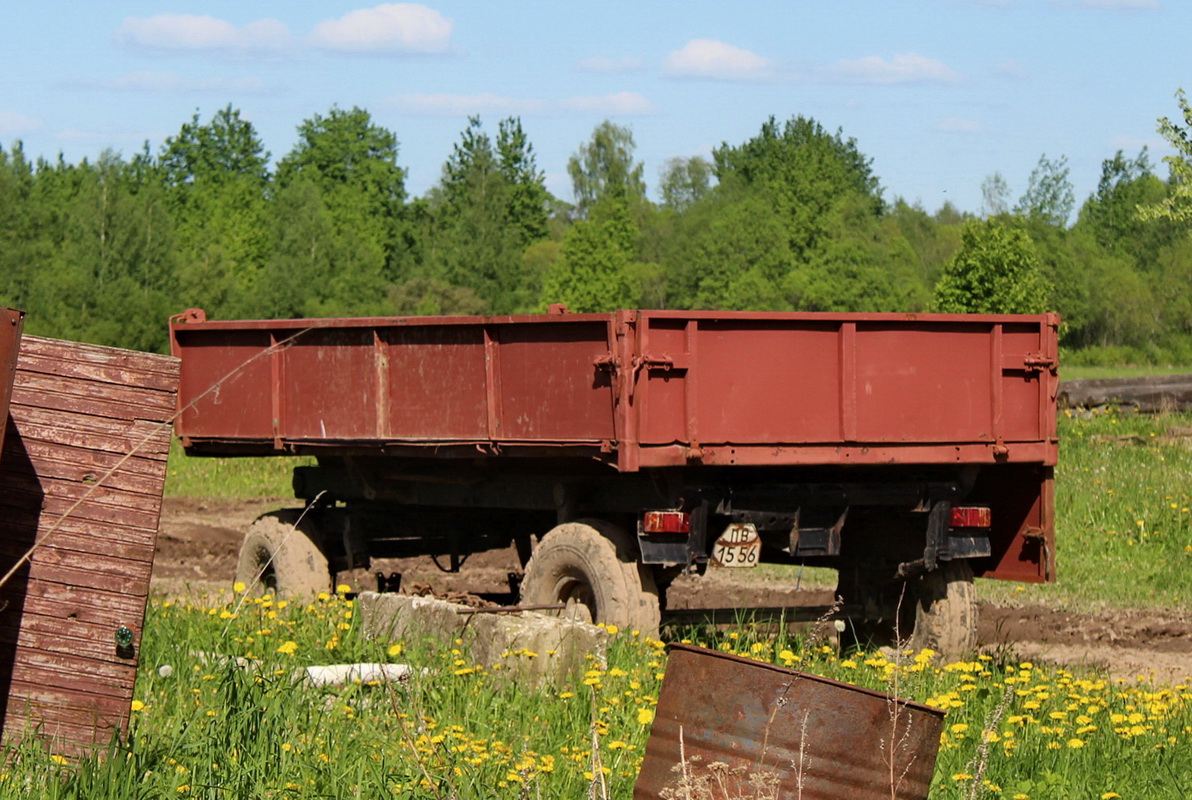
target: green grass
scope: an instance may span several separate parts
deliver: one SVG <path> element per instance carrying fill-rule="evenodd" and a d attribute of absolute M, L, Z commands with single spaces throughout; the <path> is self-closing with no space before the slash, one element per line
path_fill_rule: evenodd
<path fill-rule="evenodd" d="M 1002 600 L 1012 596 L 1024 601 L 1087 607 L 1187 608 L 1192 597 L 1192 483 L 1192 439 L 1167 438 L 1169 428 L 1192 426 L 1192 414 L 1150 416 L 1112 411 L 1061 415 L 1059 430 L 1061 438 L 1059 463 L 1056 471 L 1057 583 L 1040 586 L 979 581 L 983 597 Z"/>
<path fill-rule="evenodd" d="M 1192 367 L 1181 366 L 1069 366 L 1062 365 L 1060 369 L 1060 380 L 1116 378 L 1125 378 L 1158 375 L 1185 374 L 1192 374 Z"/>
<path fill-rule="evenodd" d="M 308 457 L 255 457 L 233 458 L 211 457 L 188 457 L 175 438 L 171 443 L 165 492 L 165 496 L 192 497 L 214 497 L 234 499 L 245 499 L 292 496 L 291 481 L 292 469 L 296 466 L 313 464 L 315 459 Z"/>
<path fill-rule="evenodd" d="M 530 691 L 504 678 L 504 671 L 475 664 L 462 644 L 407 641 L 397 645 L 364 637 L 354 602 L 338 595 L 308 605 L 242 598 L 228 592 L 184 600 L 153 598 L 147 615 L 130 737 L 104 755 L 71 764 L 32 747 L 10 750 L 0 778 L 0 798 L 376 798 L 590 798 L 594 732 L 612 798 L 630 798 L 666 661 L 660 643 L 623 631 L 616 634 L 607 664 L 598 664 L 582 679 Z M 1187 686 L 1122 685 L 1095 671 L 1070 672 L 993 655 L 943 667 L 913 654 L 840 657 L 833 649 L 786 633 L 766 634 L 746 621 L 727 633 L 697 629 L 678 633 L 694 642 L 932 704 L 947 711 L 931 800 L 1125 798 L 1181 800 L 1192 793 L 1192 690 Z M 1024 600 L 1088 606 L 1187 607 L 1192 593 L 1192 448 L 1163 438 L 1170 426 L 1192 426 L 1192 415 L 1146 417 L 1111 412 L 1061 418 L 1061 459 L 1057 474 L 1059 583 L 1049 587 L 981 582 L 983 592 L 998 590 Z M 170 493 L 249 498 L 287 493 L 289 466 L 283 459 L 179 459 L 176 451 L 171 461 Z M 402 661 L 417 670 L 405 687 L 353 685 L 336 690 L 318 690 L 294 684 L 289 676 L 297 666 L 352 661 Z M 250 658 L 260 663 L 249 672 L 199 654 Z"/>
<path fill-rule="evenodd" d="M 354 602 L 339 595 L 309 604 L 282 604 L 269 599 L 242 599 L 227 592 L 186 601 L 153 599 L 148 613 L 130 740 L 107 754 L 71 766 L 32 749 L 14 751 L 0 779 L 0 797 L 113 798 L 576 798 L 591 797 L 594 734 L 611 798 L 630 798 L 666 665 L 662 643 L 625 631 L 615 632 L 608 660 L 573 680 L 531 690 L 505 678 L 503 668 L 476 665 L 461 642 L 408 641 L 394 645 L 364 637 Z M 936 800 L 980 797 L 1055 800 L 1114 796 L 1182 800 L 1192 788 L 1192 692 L 1179 688 L 1117 685 L 1095 674 L 1079 675 L 990 656 L 941 667 L 920 654 L 838 656 L 834 648 L 785 634 L 764 634 L 746 621 L 730 632 L 690 629 L 681 635 L 696 643 L 926 702 L 947 712 L 931 796 Z M 351 661 L 402 662 L 416 669 L 407 686 L 352 685 L 329 691 L 295 684 L 289 676 L 300 666 Z M 216 654 L 254 660 L 249 671 L 199 654 Z M 545 657 L 524 652 L 507 654 L 507 659 Z"/>

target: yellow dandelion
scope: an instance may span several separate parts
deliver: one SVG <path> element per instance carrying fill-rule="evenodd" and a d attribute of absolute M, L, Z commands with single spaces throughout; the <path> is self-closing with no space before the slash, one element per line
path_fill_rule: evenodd
<path fill-rule="evenodd" d="M 245 583 L 241 581 L 236 581 L 233 585 L 233 591 L 238 594 L 246 591 L 247 587 Z"/>
<path fill-rule="evenodd" d="M 648 725 L 653 722 L 655 715 L 654 709 L 649 708 L 639 708 L 637 712 L 637 720 L 640 725 Z"/>
<path fill-rule="evenodd" d="M 130 707 L 132 712 L 138 712 L 143 710 L 146 706 L 142 701 L 138 700 L 133 700 Z"/>

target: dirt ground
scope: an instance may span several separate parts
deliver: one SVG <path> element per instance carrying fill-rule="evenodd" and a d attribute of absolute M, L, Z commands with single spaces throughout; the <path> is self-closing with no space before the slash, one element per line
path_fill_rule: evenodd
<path fill-rule="evenodd" d="M 1107 669 L 1115 678 L 1170 683 L 1192 680 L 1192 612 L 1182 609 L 1135 611 L 1113 610 L 1081 611 L 1032 605 L 1012 606 L 981 603 L 979 641 L 983 648 L 1012 652 L 1017 658 L 1070 666 L 1089 665 Z M 232 585 L 242 534 L 258 515 L 288 505 L 278 500 L 251 502 L 168 497 L 164 504 L 153 574 L 154 590 L 166 593 L 198 593 Z M 678 581 L 667 596 L 671 610 L 764 606 L 769 607 L 821 606 L 831 602 L 832 586 L 812 585 L 793 589 L 792 580 L 755 575 L 753 570 L 717 570 L 702 579 Z M 460 574 L 441 573 L 429 559 L 394 560 L 379 566 L 384 573 L 401 572 L 403 590 L 433 589 L 437 593 L 468 592 L 507 593 L 509 571 L 517 566 L 514 552 L 481 553 L 468 560 Z M 375 588 L 376 578 L 367 574 L 357 574 L 358 588 Z"/>

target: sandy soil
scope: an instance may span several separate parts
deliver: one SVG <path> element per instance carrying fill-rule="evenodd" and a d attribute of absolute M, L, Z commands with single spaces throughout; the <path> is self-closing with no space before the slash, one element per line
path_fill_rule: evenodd
<path fill-rule="evenodd" d="M 982 603 L 980 611 L 979 642 L 984 648 L 1012 652 L 1017 658 L 1072 666 L 1091 665 L 1102 668 L 1118 679 L 1170 682 L 1192 681 L 1192 611 L 1184 609 L 1071 611 L 1032 605 L 1013 607 Z M 154 590 L 169 593 L 202 592 L 232 584 L 241 537 L 253 519 L 263 513 L 288 505 L 285 500 L 237 501 L 167 498 L 164 505 L 153 576 Z M 668 598 L 671 609 L 731 608 L 741 606 L 821 606 L 831 601 L 831 587 L 810 585 L 795 591 L 788 581 L 754 575 L 752 570 L 718 570 L 699 580 L 685 580 L 673 587 Z M 516 569 L 516 555 L 510 551 L 473 555 L 458 575 L 440 572 L 430 559 L 408 559 L 376 565 L 385 573 L 401 572 L 404 591 L 508 593 L 510 571 Z M 356 586 L 375 589 L 375 576 L 361 572 L 354 576 Z"/>

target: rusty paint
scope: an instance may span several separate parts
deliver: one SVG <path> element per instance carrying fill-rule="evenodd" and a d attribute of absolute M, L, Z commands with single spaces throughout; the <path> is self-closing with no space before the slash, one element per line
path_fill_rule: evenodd
<path fill-rule="evenodd" d="M 1017 515 L 1014 527 L 998 527 L 999 550 L 978 569 L 983 576 L 1035 581 L 1051 579 L 1042 551 L 1021 534 L 1027 525 L 1044 529 L 1052 547 L 1051 475 L 1058 453 L 1055 416 L 1057 336 L 1055 315 L 846 314 L 706 311 L 620 311 L 606 314 L 217 321 L 193 310 L 171 320 L 171 348 L 183 360 L 176 432 L 193 455 L 384 455 L 395 458 L 549 458 L 585 464 L 595 459 L 624 473 L 671 468 L 936 465 L 994 465 L 1034 469 L 1030 481 L 1011 488 L 1042 505 Z"/>
<path fill-rule="evenodd" d="M 18 359 L 9 412 L 11 424 L 0 465 L 0 573 L 29 558 L 0 589 L 0 706 L 4 744 L 15 744 L 34 729 L 54 752 L 77 755 L 106 744 L 127 726 L 153 558 L 169 444 L 169 421 L 174 412 L 178 365 L 174 358 L 25 336 Z M 122 647 L 116 633 L 123 625 L 133 633 L 133 647 Z"/>
<path fill-rule="evenodd" d="M 758 778 L 773 782 L 772 796 L 820 800 L 845 800 L 880 797 L 896 800 L 921 800 L 928 795 L 945 712 L 885 694 L 716 651 L 682 644 L 670 646 L 669 660 L 634 796 L 635 800 L 654 800 L 679 786 L 684 766 L 690 781 L 718 775 L 711 790 L 714 800 L 753 795 Z"/>
<path fill-rule="evenodd" d="M 7 423 L 8 410 L 20 343 L 23 316 L 22 312 L 6 308 L 0 308 L 0 453 L 2 451 Z"/>

